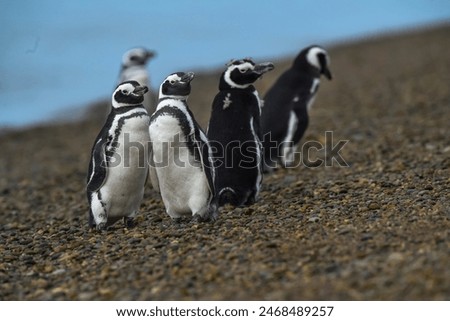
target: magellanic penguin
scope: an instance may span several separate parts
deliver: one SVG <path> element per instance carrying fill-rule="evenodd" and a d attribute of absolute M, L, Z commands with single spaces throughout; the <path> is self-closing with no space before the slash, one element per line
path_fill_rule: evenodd
<path fill-rule="evenodd" d="M 142 86 L 136 81 L 127 81 L 117 86 L 112 97 L 112 109 L 104 126 L 97 137 L 92 149 L 87 180 L 87 195 L 90 207 L 89 220 L 89 225 L 100 230 L 107 228 L 122 217 L 126 225 L 130 226 L 139 209 L 144 193 L 144 187 L 148 174 L 148 153 L 150 139 L 148 129 L 150 118 L 142 103 L 144 99 L 144 95 L 148 90 L 147 86 Z"/>
<path fill-rule="evenodd" d="M 150 178 L 155 189 L 159 189 L 167 214 L 173 219 L 178 219 L 186 215 L 190 215 L 197 221 L 214 221 L 218 214 L 214 188 L 214 167 L 210 147 L 206 136 L 196 121 L 187 104 L 187 99 L 191 91 L 191 82 L 194 77 L 194 73 L 177 72 L 170 75 L 161 83 L 159 94 L 159 101 L 156 111 L 151 117 L 149 131 L 152 144 L 152 160 L 150 168 L 151 173 Z"/>
<path fill-rule="evenodd" d="M 148 61 L 156 56 L 155 52 L 142 47 L 136 47 L 125 52 L 122 57 L 122 62 L 118 82 L 118 84 L 122 83 L 126 81 L 134 80 L 140 83 L 140 84 L 149 88 L 149 91 L 145 95 L 143 104 L 146 108 L 149 113 L 153 112 L 155 108 L 156 100 L 153 96 L 150 90 L 150 81 L 149 74 L 147 69 L 147 65 Z"/>
<path fill-rule="evenodd" d="M 266 94 L 264 98 L 264 106 L 261 119 L 265 165 L 265 171 L 272 171 L 280 162 L 282 166 L 291 166 L 294 161 L 294 154 L 297 145 L 304 134 L 307 128 L 309 120 L 308 113 L 315 99 L 319 86 L 321 74 L 331 80 L 332 76 L 329 67 L 330 60 L 326 51 L 321 47 L 314 45 L 303 49 L 295 59 L 292 66 L 280 76 Z"/>
<path fill-rule="evenodd" d="M 262 180 L 262 153 L 260 125 L 261 103 L 258 93 L 252 84 L 265 73 L 273 69 L 274 65 L 270 62 L 255 64 L 250 58 L 238 60 L 232 60 L 220 77 L 219 92 L 215 97 L 212 104 L 212 110 L 208 127 L 207 135 L 213 150 L 216 170 L 215 186 L 218 200 L 220 206 L 228 203 L 235 206 L 250 205 L 257 200 Z"/>

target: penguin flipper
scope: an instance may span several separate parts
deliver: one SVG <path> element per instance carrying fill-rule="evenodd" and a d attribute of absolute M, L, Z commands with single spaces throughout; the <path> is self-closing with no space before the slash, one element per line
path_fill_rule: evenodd
<path fill-rule="evenodd" d="M 105 139 L 101 138 L 97 140 L 97 141 L 92 150 L 92 154 L 91 161 L 89 167 L 88 179 L 87 186 L 87 192 L 90 193 L 97 191 L 102 187 L 106 180 L 108 172 L 108 168 L 106 156 L 105 145 Z"/>
<path fill-rule="evenodd" d="M 208 183 L 208 187 L 212 196 L 214 197 L 215 193 L 214 181 L 215 171 L 213 161 L 213 157 L 210 145 L 206 136 L 204 132 L 200 128 L 198 124 L 196 124 L 198 129 L 198 133 L 195 138 L 196 142 L 196 148 L 198 148 L 203 170 L 206 176 Z"/>
<path fill-rule="evenodd" d="M 307 106 L 308 99 L 310 99 L 309 95 L 305 94 L 300 97 L 299 101 L 290 103 L 292 104 L 291 109 L 296 115 L 298 121 L 296 129 L 292 138 L 294 145 L 298 144 L 301 139 L 304 135 L 308 126 L 309 122 L 309 117 L 308 113 Z"/>

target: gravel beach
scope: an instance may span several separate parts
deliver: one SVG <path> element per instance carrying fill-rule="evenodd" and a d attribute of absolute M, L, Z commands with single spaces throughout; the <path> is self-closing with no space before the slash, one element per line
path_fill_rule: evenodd
<path fill-rule="evenodd" d="M 187 219 L 175 224 L 166 213 L 159 195 L 149 187 L 146 191 L 136 227 L 128 229 L 118 222 L 104 234 L 90 230 L 87 225 L 88 206 L 85 194 L 85 185 L 91 146 L 102 125 L 101 103 L 90 111 L 86 120 L 69 123 L 57 123 L 19 130 L 4 130 L 0 136 L 0 298 L 4 300 L 450 300 L 450 125 L 450 41 L 450 24 L 439 27 L 362 40 L 329 48 L 333 81 L 322 80 L 317 99 L 310 115 L 310 125 L 303 140 L 318 142 L 325 147 L 309 155 L 310 159 L 323 160 L 318 166 L 280 169 L 264 177 L 260 200 L 252 206 L 240 208 L 223 207 L 215 223 L 196 223 Z M 189 104 L 199 123 L 206 126 L 213 97 L 217 93 L 218 71 L 198 75 L 194 80 Z M 284 61 L 274 61 L 276 69 L 255 84 L 261 95 L 291 63 L 292 57 Z M 340 166 L 329 152 L 340 141 L 347 141 L 339 151 L 348 166 Z"/>

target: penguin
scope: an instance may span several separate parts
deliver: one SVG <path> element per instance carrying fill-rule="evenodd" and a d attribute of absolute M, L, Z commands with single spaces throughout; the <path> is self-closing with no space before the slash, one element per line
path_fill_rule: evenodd
<path fill-rule="evenodd" d="M 155 52 L 142 47 L 136 47 L 125 52 L 122 57 L 122 62 L 117 85 L 126 81 L 133 80 L 138 81 L 142 85 L 147 86 L 150 90 L 150 84 L 149 75 L 147 69 L 147 65 L 148 61 L 156 56 Z M 155 100 L 149 90 L 144 97 L 144 105 L 149 113 L 154 111 L 154 105 Z"/>
<path fill-rule="evenodd" d="M 167 76 L 160 86 L 159 95 L 159 102 L 155 112 L 151 115 L 149 130 L 152 149 L 152 154 L 150 167 L 151 173 L 150 178 L 154 187 L 160 192 L 167 214 L 174 220 L 178 220 L 187 215 L 191 215 L 193 219 L 200 222 L 217 220 L 218 210 L 214 188 L 214 170 L 211 150 L 205 134 L 195 119 L 187 104 L 187 100 L 191 90 L 191 82 L 194 77 L 194 72 L 178 72 Z"/>
<path fill-rule="evenodd" d="M 252 84 L 264 74 L 274 68 L 273 63 L 269 62 L 256 64 L 249 58 L 239 60 L 232 60 L 220 77 L 219 86 L 219 91 L 213 100 L 211 114 L 208 126 L 207 135 L 213 150 L 216 170 L 215 185 L 219 207 L 228 203 L 234 206 L 251 205 L 257 200 L 262 180 L 262 153 L 260 123 L 260 119 L 262 104 L 258 92 Z"/>
<path fill-rule="evenodd" d="M 273 170 L 279 163 L 286 167 L 291 166 L 294 162 L 294 154 L 297 145 L 303 136 L 307 128 L 309 120 L 308 114 L 314 102 L 319 87 L 321 74 L 330 80 L 333 78 L 329 68 L 330 60 L 328 53 L 323 48 L 316 45 L 312 45 L 302 50 L 295 59 L 291 67 L 281 75 L 267 92 L 264 98 L 264 105 L 261 120 L 263 138 L 265 173 Z"/>
<path fill-rule="evenodd" d="M 147 86 L 142 86 L 136 81 L 127 81 L 118 85 L 112 96 L 112 108 L 105 124 L 98 135 L 92 148 L 87 180 L 87 196 L 90 208 L 89 215 L 89 226 L 98 230 L 104 230 L 123 217 L 127 227 L 133 226 L 133 220 L 139 209 L 144 193 L 144 187 L 148 174 L 148 157 L 150 137 L 148 131 L 150 117 L 142 104 L 144 100 L 144 95 L 148 90 Z"/>

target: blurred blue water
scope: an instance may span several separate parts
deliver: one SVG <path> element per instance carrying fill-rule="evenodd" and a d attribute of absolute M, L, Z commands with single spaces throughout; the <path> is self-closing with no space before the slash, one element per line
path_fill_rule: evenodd
<path fill-rule="evenodd" d="M 156 50 L 159 54 L 149 65 L 153 89 L 157 88 L 164 77 L 171 72 L 183 70 L 197 71 L 221 67 L 232 58 L 250 56 L 256 59 L 272 59 L 295 54 L 303 47 L 311 43 L 327 44 L 362 36 L 402 28 L 414 27 L 450 19 L 450 0 L 372 0 L 368 1 L 346 0 L 336 1 L 314 0 L 291 1 L 285 0 L 239 0 L 210 1 L 192 0 L 74 1 L 50 0 L 46 1 L 0 0 L 0 126 L 23 126 L 47 120 L 63 114 L 74 114 L 74 107 L 82 107 L 88 103 L 109 96 L 117 79 L 122 53 L 128 49 L 137 45 Z"/>

